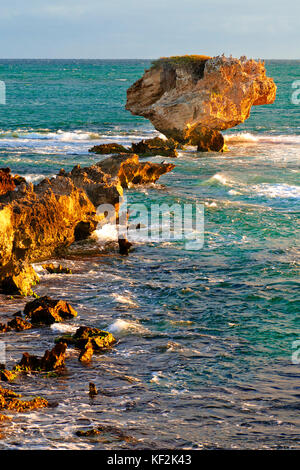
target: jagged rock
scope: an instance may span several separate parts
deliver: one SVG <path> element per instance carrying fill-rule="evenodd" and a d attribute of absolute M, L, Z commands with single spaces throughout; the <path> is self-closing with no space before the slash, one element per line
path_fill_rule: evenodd
<path fill-rule="evenodd" d="M 150 156 L 154 156 L 158 155 L 170 157 L 177 157 L 177 153 L 176 148 L 178 147 L 178 143 L 174 139 L 170 139 L 164 140 L 156 136 L 155 138 L 143 140 L 137 143 L 133 143 L 131 148 L 133 153 L 146 157 Z"/>
<path fill-rule="evenodd" d="M 90 151 L 88 152 L 93 152 L 93 153 L 105 155 L 106 154 L 115 154 L 126 153 L 130 153 L 130 150 L 119 144 L 115 143 L 109 143 L 107 144 L 103 144 L 97 145 L 88 150 Z"/>
<path fill-rule="evenodd" d="M 64 267 L 60 264 L 59 265 L 55 265 L 52 263 L 48 264 L 43 264 L 42 266 L 48 273 L 53 274 L 72 274 L 72 272 L 70 268 Z M 76 236 L 75 237 L 76 239 Z"/>
<path fill-rule="evenodd" d="M 219 131 L 233 127 L 243 122 L 249 117 L 252 105 L 272 104 L 276 95 L 276 87 L 272 79 L 266 76 L 265 63 L 248 60 L 245 56 L 238 59 L 230 57 L 219 56 L 211 58 L 207 56 L 180 56 L 176 57 L 164 58 L 154 62 L 152 67 L 144 72 L 144 76 L 132 85 L 127 91 L 127 98 L 126 109 L 137 115 L 143 116 L 150 119 L 155 128 L 166 136 L 184 144 L 197 145 L 199 150 L 220 150 L 222 140 Z"/>
<path fill-rule="evenodd" d="M 65 363 L 65 356 L 67 345 L 62 342 L 55 345 L 55 346 L 51 351 L 47 350 L 42 358 L 38 357 L 34 355 L 30 355 L 29 353 L 24 353 L 20 362 L 15 368 L 18 371 L 22 371 L 22 370 L 27 372 L 32 371 L 52 371 L 64 367 Z"/>
<path fill-rule="evenodd" d="M 108 172 L 114 177 L 118 177 L 119 180 L 123 188 L 131 187 L 136 184 L 140 184 L 153 183 L 157 181 L 161 175 L 170 171 L 176 166 L 170 163 L 168 164 L 163 163 L 141 162 L 140 163 L 138 155 L 133 154 L 129 155 L 114 155 L 96 164 L 104 171 L 108 173 Z"/>
<path fill-rule="evenodd" d="M 0 324 L 0 332 L 17 331 L 21 331 L 29 329 L 33 328 L 32 327 L 31 323 L 23 319 L 19 316 L 17 316 L 14 318 L 6 324 Z"/>
<path fill-rule="evenodd" d="M 19 294 L 25 296 L 32 295 L 32 291 L 31 287 L 39 282 L 39 277 L 34 270 L 32 266 L 25 262 L 15 261 L 7 264 L 2 270 L 0 268 L 0 276 L 1 282 L 0 286 L 2 291 L 6 294 L 10 295 L 14 295 Z"/>
<path fill-rule="evenodd" d="M 116 341 L 112 334 L 106 331 L 101 330 L 97 328 L 86 327 L 82 326 L 84 327 L 79 327 L 73 335 L 64 335 L 56 340 L 57 343 L 63 342 L 69 345 L 70 344 L 80 349 L 81 350 L 79 358 L 80 361 L 89 361 L 91 358 L 94 352 L 104 351 L 110 348 Z"/>
<path fill-rule="evenodd" d="M 54 300 L 47 296 L 44 296 L 29 302 L 26 304 L 24 310 L 24 314 L 26 318 L 30 320 L 32 324 L 44 324 L 48 325 L 52 324 L 56 322 L 61 322 L 66 319 L 70 319 L 76 317 L 77 313 L 72 306 L 68 303 L 64 301 L 60 300 Z"/>
<path fill-rule="evenodd" d="M 13 381 L 16 377 L 16 375 L 15 373 L 10 371 L 6 369 L 0 369 L 0 380 L 3 381 L 9 382 Z"/>
<path fill-rule="evenodd" d="M 14 179 L 10 173 L 10 168 L 0 168 L 0 195 L 6 194 L 8 191 L 12 191 L 14 190 L 16 186 L 14 180 Z"/>
<path fill-rule="evenodd" d="M 111 174 L 107 174 L 103 172 L 100 166 L 96 165 L 81 168 L 79 164 L 72 169 L 71 173 L 66 173 L 65 176 L 71 179 L 76 187 L 84 190 L 94 205 L 96 207 L 102 204 L 110 204 L 116 206 L 118 206 L 120 199 L 123 194 L 122 187 L 117 183 L 119 182 L 112 179 Z"/>
<path fill-rule="evenodd" d="M 0 195 L 0 285 L 5 293 L 11 293 L 12 285 L 14 292 L 31 293 L 29 287 L 27 292 L 22 288 L 14 287 L 15 270 L 19 261 L 26 262 L 45 259 L 62 254 L 67 247 L 80 237 L 88 237 L 97 226 L 98 222 L 105 219 L 105 215 L 96 213 L 97 206 L 103 203 L 113 205 L 117 213 L 123 191 L 118 181 L 112 180 L 111 176 L 103 173 L 99 167 L 94 167 L 83 169 L 77 166 L 74 170 L 68 174 L 62 170 L 55 178 L 45 179 L 35 186 L 21 182 L 15 191 L 9 191 L 4 194 Z"/>
<path fill-rule="evenodd" d="M 46 399 L 39 397 L 34 398 L 31 400 L 21 400 L 22 396 L 8 389 L 2 388 L 0 385 L 0 410 L 7 410 L 11 411 L 12 410 L 18 412 L 22 412 L 40 408 L 48 407 L 50 405 Z"/>

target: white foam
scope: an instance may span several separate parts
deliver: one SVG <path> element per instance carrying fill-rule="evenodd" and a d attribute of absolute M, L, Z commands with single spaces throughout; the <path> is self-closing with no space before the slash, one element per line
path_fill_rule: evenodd
<path fill-rule="evenodd" d="M 245 132 L 237 133 L 223 135 L 226 142 L 231 144 L 238 143 L 247 143 L 251 144 L 260 143 L 285 144 L 300 144 L 300 135 L 281 135 L 259 134 L 253 134 Z"/>
<path fill-rule="evenodd" d="M 113 334 L 117 336 L 119 336 L 129 334 L 142 334 L 149 333 L 149 331 L 141 325 L 132 321 L 126 321 L 121 319 L 117 319 L 117 320 L 107 327 L 107 330 Z"/>
<path fill-rule="evenodd" d="M 55 323 L 50 326 L 50 327 L 54 332 L 59 333 L 75 333 L 78 328 L 78 326 L 76 326 L 60 323 Z"/>
<path fill-rule="evenodd" d="M 92 237 L 96 239 L 98 241 L 97 242 L 101 243 L 109 241 L 117 241 L 118 239 L 118 232 L 117 228 L 115 224 L 105 224 L 105 225 L 98 229 L 98 228 L 94 231 Z"/>
<path fill-rule="evenodd" d="M 130 294 L 124 295 L 119 294 L 115 293 L 112 293 L 111 296 L 119 303 L 126 304 L 134 307 L 138 307 L 138 306 L 131 298 Z"/>
<path fill-rule="evenodd" d="M 252 187 L 252 191 L 255 191 L 257 194 L 273 198 L 296 199 L 300 199 L 300 186 L 296 186 L 285 184 L 267 184 L 260 184 Z"/>

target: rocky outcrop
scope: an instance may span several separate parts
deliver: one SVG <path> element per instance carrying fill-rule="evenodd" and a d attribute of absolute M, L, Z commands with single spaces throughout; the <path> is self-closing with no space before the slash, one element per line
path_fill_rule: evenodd
<path fill-rule="evenodd" d="M 51 371 L 59 369 L 65 366 L 65 356 L 67 345 L 64 343 L 57 343 L 51 351 L 47 350 L 42 358 L 28 353 L 24 353 L 21 360 L 17 366 L 15 366 L 15 370 L 28 372 L 33 371 Z"/>
<path fill-rule="evenodd" d="M 176 165 L 169 163 L 140 162 L 137 154 L 123 155 L 121 154 L 112 156 L 96 164 L 104 171 L 109 171 L 111 175 L 118 178 L 122 187 L 125 188 L 129 188 L 137 184 L 143 184 L 154 183 L 164 174 L 172 170 Z"/>
<path fill-rule="evenodd" d="M 104 351 L 110 348 L 116 341 L 112 334 L 106 331 L 101 330 L 97 328 L 85 327 L 84 326 L 77 329 L 74 335 L 65 335 L 57 339 L 57 343 L 63 343 L 70 344 L 80 349 L 79 361 L 85 362 L 90 361 L 92 357 L 94 352 Z"/>
<path fill-rule="evenodd" d="M 100 223 L 105 224 L 118 218 L 119 207 L 123 194 L 123 187 L 127 188 L 134 184 L 154 182 L 163 174 L 171 170 L 175 165 L 146 162 L 141 163 L 136 155 L 125 154 L 109 158 L 98 164 L 88 167 L 75 166 L 69 173 L 62 169 L 56 177 L 50 179 L 46 178 L 36 185 L 25 183 L 21 177 L 12 177 L 9 170 L 0 170 L 0 288 L 4 293 L 11 294 L 32 295 L 31 286 L 39 281 L 38 277 L 29 263 L 62 255 L 69 246 L 75 241 L 87 239 Z M 114 208 L 113 214 L 108 214 L 104 209 L 102 214 L 99 208 L 102 204 L 109 205 Z"/>
<path fill-rule="evenodd" d="M 166 58 L 155 61 L 150 69 L 145 71 L 144 76 L 136 82 L 128 89 L 126 108 L 134 114 L 146 117 L 151 121 L 155 128 L 166 136 L 184 144 L 197 145 L 199 151 L 222 150 L 224 146 L 224 139 L 219 131 L 234 127 L 243 122 L 249 117 L 252 106 L 274 103 L 276 93 L 276 87 L 272 78 L 267 77 L 264 63 L 243 57 L 239 59 L 220 56 L 211 58 L 206 56 L 181 56 Z"/>
<path fill-rule="evenodd" d="M 177 153 L 176 148 L 178 147 L 178 143 L 172 138 L 166 140 L 156 137 L 155 138 L 143 140 L 137 143 L 132 143 L 131 149 L 133 153 L 137 154 L 142 157 L 155 156 L 157 155 L 169 157 L 177 157 Z"/>
<path fill-rule="evenodd" d="M 112 181 L 111 175 L 106 175 L 97 167 L 91 170 L 81 171 L 80 167 L 76 167 L 68 176 L 63 172 L 54 178 L 45 179 L 35 186 L 23 182 L 13 191 L 9 191 L 0 196 L 0 286 L 3 292 L 11 294 L 31 295 L 31 285 L 38 282 L 38 278 L 28 263 L 36 260 L 40 260 L 62 254 L 65 248 L 78 239 L 87 238 L 95 229 L 100 221 L 105 219 L 104 214 L 96 213 L 97 205 L 103 202 L 116 206 L 114 210 L 118 211 L 119 201 L 123 193 L 121 186 L 118 181 Z"/>
<path fill-rule="evenodd" d="M 125 153 L 129 153 L 132 151 L 127 148 L 119 144 L 115 143 L 109 143 L 107 144 L 100 144 L 92 147 L 89 151 L 90 152 L 102 155 L 113 154 Z"/>
<path fill-rule="evenodd" d="M 176 148 L 178 147 L 178 143 L 171 138 L 165 140 L 158 137 L 148 139 L 144 139 L 137 143 L 133 143 L 129 149 L 121 145 L 114 143 L 97 145 L 88 150 L 97 154 L 121 154 L 132 153 L 137 154 L 142 157 L 156 156 L 157 155 L 171 157 L 177 157 L 177 153 Z"/>
<path fill-rule="evenodd" d="M 77 316 L 77 313 L 73 307 L 68 303 L 62 300 L 58 300 L 52 299 L 48 296 L 44 296 L 29 302 L 25 305 L 24 312 L 25 317 L 33 324 L 44 324 L 48 325 L 52 324 L 56 322 L 61 322 L 67 319 L 71 319 Z"/>

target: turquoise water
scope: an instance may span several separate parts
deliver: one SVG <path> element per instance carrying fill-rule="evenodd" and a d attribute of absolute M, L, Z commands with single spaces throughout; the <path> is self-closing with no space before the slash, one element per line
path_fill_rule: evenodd
<path fill-rule="evenodd" d="M 75 273 L 71 276 L 49 276 L 37 265 L 42 281 L 35 292 L 68 300 L 80 313 L 71 326 L 82 324 L 112 329 L 120 341 L 109 354 L 95 357 L 89 367 L 78 364 L 76 351 L 70 349 L 66 372 L 60 377 L 31 377 L 20 379 L 14 386 L 25 394 L 37 394 L 60 402 L 58 407 L 17 416 L 5 430 L 5 437 L 0 442 L 0 448 L 196 448 L 299 448 L 300 365 L 292 362 L 293 342 L 299 339 L 299 174 L 300 130 L 299 107 L 291 104 L 292 82 L 300 77 L 300 62 L 267 61 L 268 74 L 273 77 L 278 87 L 277 99 L 273 105 L 256 107 L 244 124 L 226 132 L 230 152 L 223 154 L 200 154 L 191 149 L 181 151 L 174 170 L 161 178 L 157 187 L 141 187 L 126 191 L 129 203 L 140 202 L 150 207 L 151 203 L 202 203 L 205 210 L 205 245 L 200 251 L 188 251 L 183 240 L 138 243 L 127 259 L 115 253 L 96 256 L 73 256 L 65 261 Z M 100 158 L 87 152 L 95 143 L 116 141 L 124 144 L 157 134 L 149 122 L 125 111 L 126 90 L 143 72 L 149 61 L 2 61 L 0 65 L 0 79 L 7 83 L 7 105 L 0 107 L 0 166 L 6 166 L 33 182 L 79 163 L 85 165 L 97 162 Z M 24 351 L 39 354 L 50 348 L 59 332 L 46 328 L 5 335 L 9 365 L 14 365 Z M 113 424 L 139 440 L 132 444 L 100 438 L 79 438 L 75 430 L 98 424 Z M 3 297 L 0 306 L 0 321 L 20 309 L 21 299 L 9 300 Z M 87 385 L 91 380 L 104 392 L 93 400 L 88 398 Z M 99 252 L 104 236 L 98 233 Z M 150 160 L 160 162 L 163 158 L 158 156 Z M 108 229 L 104 237 L 113 236 Z"/>

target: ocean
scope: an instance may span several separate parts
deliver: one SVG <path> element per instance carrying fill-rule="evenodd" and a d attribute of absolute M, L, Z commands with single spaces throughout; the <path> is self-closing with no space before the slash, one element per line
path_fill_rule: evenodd
<path fill-rule="evenodd" d="M 183 240 L 145 240 L 137 243 L 127 258 L 115 252 L 102 252 L 103 243 L 115 237 L 113 226 L 97 231 L 95 240 L 99 249 L 98 256 L 74 255 L 62 261 L 72 269 L 73 275 L 48 275 L 39 263 L 34 264 L 42 280 L 34 289 L 37 294 L 67 300 L 78 312 L 78 318 L 63 324 L 4 335 L 8 368 L 20 360 L 23 352 L 39 355 L 52 348 L 54 339 L 65 331 L 74 331 L 80 324 L 111 330 L 119 341 L 109 353 L 94 355 L 90 365 L 79 364 L 76 350 L 69 347 L 65 372 L 51 376 L 35 374 L 17 379 L 11 386 L 25 396 L 42 396 L 59 404 L 55 407 L 14 415 L 11 423 L 1 425 L 0 449 L 299 449 L 300 360 L 299 356 L 299 235 L 300 187 L 299 180 L 300 134 L 299 107 L 291 102 L 293 80 L 300 79 L 300 61 L 266 61 L 266 69 L 278 87 L 276 102 L 271 105 L 254 107 L 248 120 L 243 124 L 224 133 L 230 151 L 226 153 L 197 153 L 194 149 L 181 150 L 177 159 L 162 158 L 177 165 L 173 171 L 162 176 L 156 185 L 136 187 L 125 191 L 129 203 L 156 204 L 203 204 L 205 219 L 204 246 L 199 250 L 189 251 Z M 0 105 L 0 167 L 8 167 L 34 184 L 47 176 L 53 176 L 62 168 L 69 171 L 75 164 L 90 165 L 101 159 L 87 150 L 98 143 L 117 142 L 126 145 L 158 134 L 149 121 L 125 111 L 126 91 L 151 63 L 146 60 L 0 60 L 0 79 L 6 83 L 6 105 Z M 110 424 L 136 439 L 126 443 L 112 433 L 91 437 L 79 437 L 75 431 Z M 0 296 L 0 322 L 9 318 L 26 303 L 26 299 Z M 88 382 L 94 382 L 100 393 L 92 400 L 88 394 Z M 162 156 L 147 159 L 159 163 Z"/>

